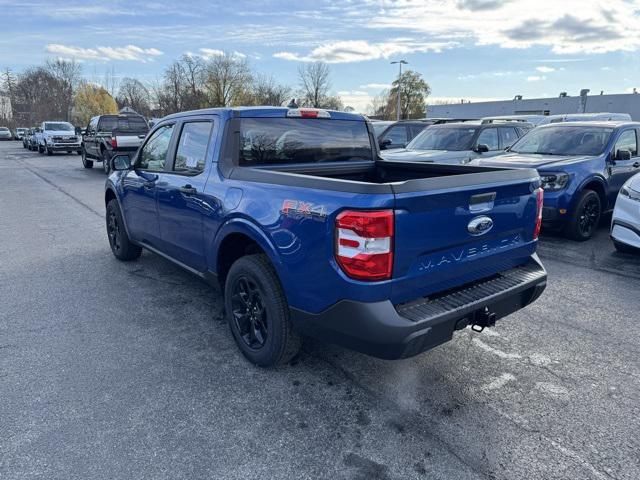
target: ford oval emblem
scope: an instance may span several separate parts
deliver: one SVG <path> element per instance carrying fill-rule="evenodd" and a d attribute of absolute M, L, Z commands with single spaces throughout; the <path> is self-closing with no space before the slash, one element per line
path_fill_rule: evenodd
<path fill-rule="evenodd" d="M 468 232 L 472 235 L 477 236 L 482 235 L 490 231 L 493 227 L 493 221 L 490 217 L 486 216 L 480 216 L 471 220 L 468 225 Z"/>

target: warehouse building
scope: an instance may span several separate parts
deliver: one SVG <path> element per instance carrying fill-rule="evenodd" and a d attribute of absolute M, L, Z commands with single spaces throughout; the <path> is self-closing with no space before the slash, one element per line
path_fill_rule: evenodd
<path fill-rule="evenodd" d="M 490 116 L 515 115 L 531 114 L 536 115 L 549 115 L 579 113 L 596 113 L 601 112 L 624 113 L 630 114 L 633 120 L 640 121 L 640 94 L 635 92 L 626 94 L 611 94 L 589 95 L 589 90 L 583 89 L 578 96 L 570 96 L 565 92 L 554 98 L 523 99 L 521 95 L 516 95 L 513 100 L 435 105 L 427 105 L 426 117 L 480 118 Z"/>

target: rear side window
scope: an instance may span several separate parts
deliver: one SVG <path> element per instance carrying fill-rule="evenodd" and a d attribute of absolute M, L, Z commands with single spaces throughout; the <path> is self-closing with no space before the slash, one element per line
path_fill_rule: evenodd
<path fill-rule="evenodd" d="M 511 146 L 518 138 L 518 134 L 516 128 L 510 127 L 504 127 L 500 128 L 500 132 L 502 141 L 502 148 L 506 148 Z"/>
<path fill-rule="evenodd" d="M 239 165 L 244 166 L 352 161 L 373 160 L 373 152 L 365 121 L 286 118 L 240 118 L 240 140 Z"/>
<path fill-rule="evenodd" d="M 626 130 L 621 134 L 616 143 L 614 151 L 615 153 L 619 150 L 625 150 L 630 151 L 632 156 L 637 156 L 638 151 L 637 147 L 636 130 Z"/>
<path fill-rule="evenodd" d="M 190 122 L 183 125 L 177 149 L 174 165 L 174 171 L 181 173 L 192 173 L 196 174 L 204 171 L 205 161 L 205 156 L 213 123 L 209 121 L 202 121 L 200 122 Z"/>

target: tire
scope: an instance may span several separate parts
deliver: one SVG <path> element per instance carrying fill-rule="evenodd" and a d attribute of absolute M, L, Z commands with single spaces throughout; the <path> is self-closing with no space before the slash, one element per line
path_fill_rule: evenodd
<path fill-rule="evenodd" d="M 81 150 L 77 150 L 77 154 L 80 155 L 84 154 L 83 153 L 83 150 L 79 149 Z"/>
<path fill-rule="evenodd" d="M 614 246 L 617 251 L 622 253 L 631 254 L 638 254 L 640 253 L 640 249 L 621 243 L 615 240 L 613 240 Z"/>
<path fill-rule="evenodd" d="M 89 169 L 93 168 L 93 161 L 86 158 L 86 153 L 83 148 L 82 151 L 80 153 L 82 156 L 81 161 L 82 159 L 82 164 L 84 168 Z"/>
<path fill-rule="evenodd" d="M 275 271 L 267 256 L 263 254 L 256 254 L 240 258 L 232 265 L 226 278 L 224 295 L 226 316 L 233 336 L 243 355 L 251 362 L 262 367 L 269 367 L 286 364 L 299 352 L 302 342 L 301 338 L 292 328 L 288 305 L 279 280 Z"/>
<path fill-rule="evenodd" d="M 570 239 L 577 241 L 585 241 L 591 238 L 599 225 L 602 213 L 602 207 L 599 195 L 594 190 L 583 190 L 579 195 L 576 205 L 567 225 L 565 231 L 565 235 Z"/>
<path fill-rule="evenodd" d="M 110 167 L 109 163 L 110 159 L 108 152 L 106 150 L 102 150 L 101 155 L 103 167 L 103 169 L 106 175 L 108 175 L 112 172 L 110 172 Z"/>
<path fill-rule="evenodd" d="M 48 156 L 52 156 L 53 155 L 53 151 L 45 145 L 45 149 L 46 153 Z"/>
<path fill-rule="evenodd" d="M 125 229 L 122 215 L 118 203 L 113 199 L 107 203 L 106 214 L 106 225 L 109 242 L 113 254 L 118 260 L 125 261 L 131 261 L 139 258 L 142 252 L 142 248 L 132 243 L 129 238 Z"/>
<path fill-rule="evenodd" d="M 42 145 L 38 144 L 37 149 L 38 147 L 38 153 L 40 154 L 44 154 L 44 151 Z"/>

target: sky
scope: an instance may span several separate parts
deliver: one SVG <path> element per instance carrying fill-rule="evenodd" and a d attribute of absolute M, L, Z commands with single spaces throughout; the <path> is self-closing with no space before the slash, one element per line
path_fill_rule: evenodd
<path fill-rule="evenodd" d="M 94 2 L 90 0 L 20 1 L 0 0 L 0 67 L 10 67 L 16 72 L 50 58 L 74 59 L 81 62 L 87 80 L 100 83 L 107 70 L 119 77 L 131 76 L 152 84 L 170 63 L 185 53 L 209 58 L 224 51 L 246 59 L 257 72 L 273 76 L 279 81 L 296 87 L 298 65 L 319 60 L 331 64 L 333 92 L 359 111 L 365 111 L 372 97 L 388 86 L 399 73 L 391 61 L 405 58 L 410 68 L 422 74 L 432 88 L 431 101 L 509 99 L 519 94 L 527 98 L 557 96 L 562 90 L 572 95 L 587 87 L 593 93 L 623 93 L 640 87 L 640 0 L 409 0 L 387 1 L 373 0 L 225 1 L 175 0 Z"/>

